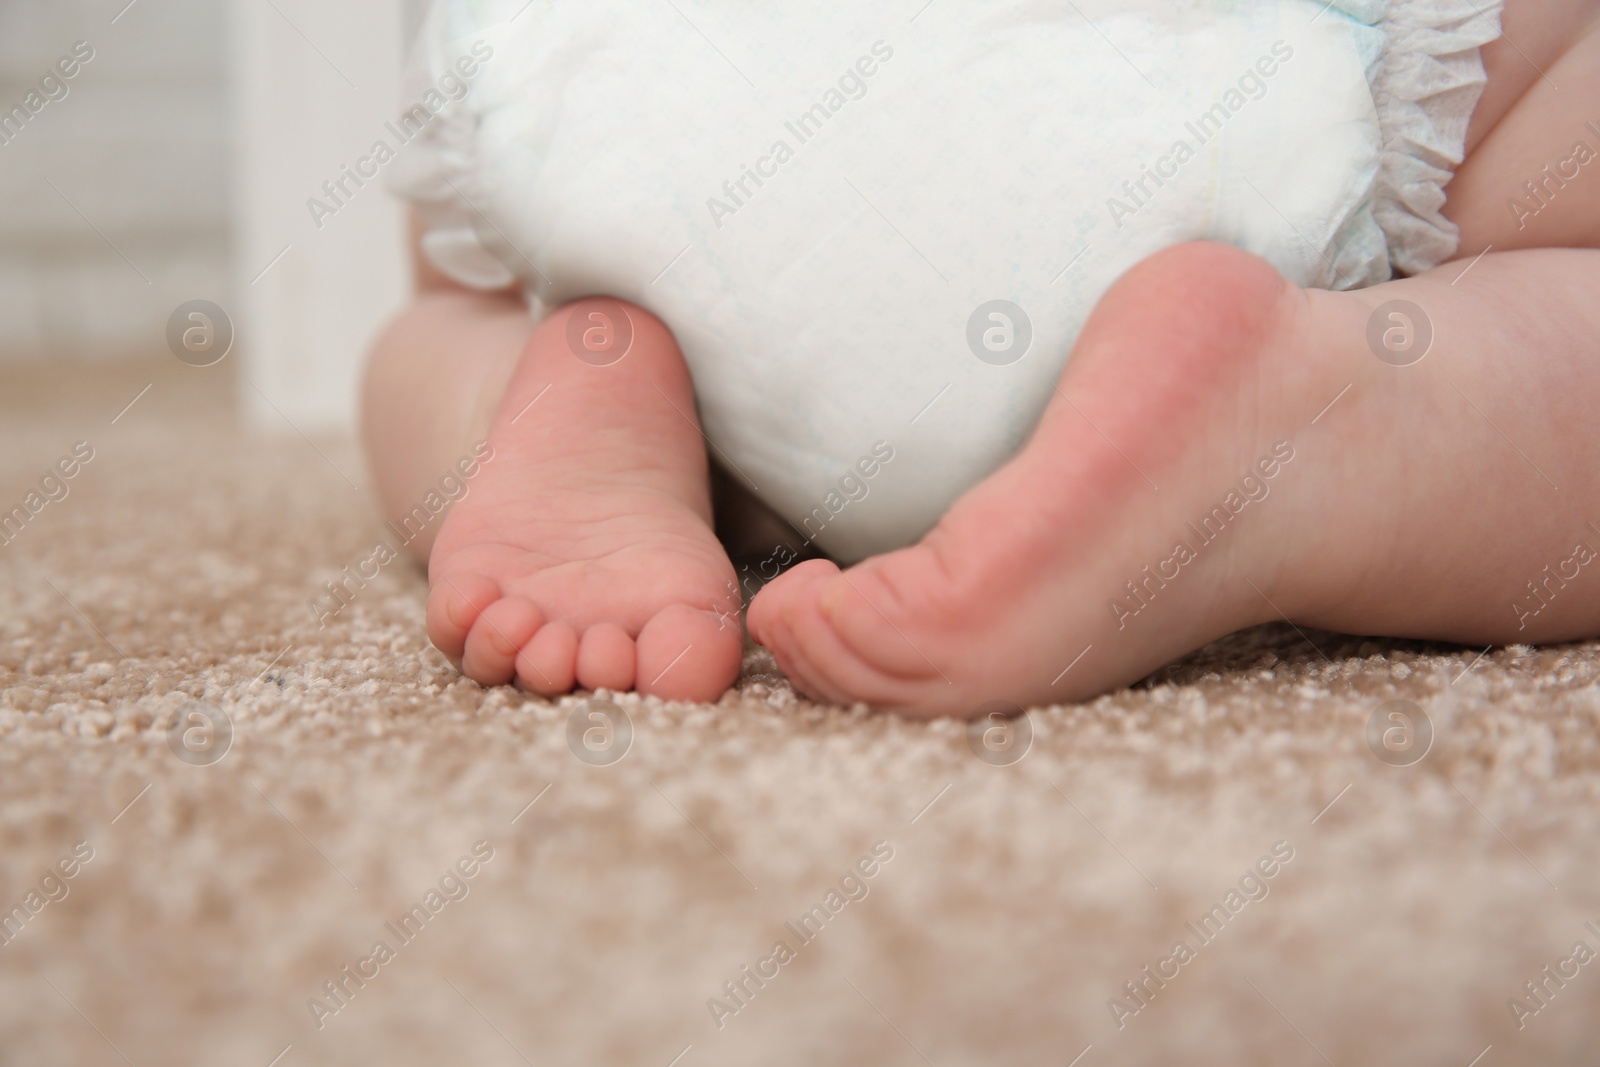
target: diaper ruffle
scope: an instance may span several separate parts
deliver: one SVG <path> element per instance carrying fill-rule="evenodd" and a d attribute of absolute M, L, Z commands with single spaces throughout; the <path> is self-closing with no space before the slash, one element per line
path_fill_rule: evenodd
<path fill-rule="evenodd" d="M 1364 60 L 1379 129 L 1380 149 L 1370 191 L 1336 227 L 1309 284 L 1347 290 L 1386 281 L 1396 273 L 1416 275 L 1450 259 L 1459 249 L 1459 229 L 1443 215 L 1447 185 L 1464 157 L 1467 129 L 1486 82 L 1480 48 L 1499 37 L 1503 0 L 1332 0 L 1329 16 L 1349 19 Z M 424 224 L 423 249 L 433 264 L 461 283 L 482 289 L 514 285 L 520 272 L 506 266 L 524 260 L 519 251 L 487 221 L 480 208 L 489 198 L 476 156 L 481 89 L 443 111 L 391 167 L 390 188 L 410 201 Z M 463 39 L 509 19 L 523 8 L 526 0 L 432 0 L 415 41 L 405 80 L 408 100 L 419 98 L 449 66 Z"/>
<path fill-rule="evenodd" d="M 465 99 L 450 102 L 400 151 L 387 176 L 390 190 L 410 203 L 421 224 L 421 248 L 432 265 L 466 287 L 489 290 L 510 286 L 518 279 L 505 263 L 517 261 L 514 247 L 491 226 L 479 206 L 484 197 L 478 160 L 478 109 L 482 88 L 474 85 Z M 515 12 L 501 0 L 492 0 L 494 11 L 485 10 L 482 3 L 465 4 L 452 0 L 430 0 L 417 28 L 401 82 L 407 106 L 424 99 L 474 39 L 482 37 L 486 26 Z"/>
<path fill-rule="evenodd" d="M 1387 42 L 1373 78 L 1373 95 L 1382 138 L 1379 168 L 1373 192 L 1372 215 L 1385 234 L 1393 270 L 1408 275 L 1423 272 L 1453 257 L 1459 246 L 1459 229 L 1441 213 L 1446 201 L 1445 187 L 1464 158 L 1468 125 L 1486 82 L 1480 47 L 1500 37 L 1502 3 L 1498 0 L 1350 0 L 1335 5 L 1347 15 L 1384 30 Z"/>

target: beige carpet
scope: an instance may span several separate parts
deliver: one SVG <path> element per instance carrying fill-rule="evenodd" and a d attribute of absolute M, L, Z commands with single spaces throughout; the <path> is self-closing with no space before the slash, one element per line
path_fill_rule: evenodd
<path fill-rule="evenodd" d="M 0 902 L 18 933 L 0 948 L 0 1064 L 413 1065 L 1011 1064 L 1534 1065 L 1600 1063 L 1600 963 L 1573 960 L 1575 942 L 1600 951 L 1600 644 L 1479 651 L 1264 628 L 1221 642 L 1139 686 L 1084 705 L 1033 710 L 1031 750 L 1009 767 L 979 760 L 957 723 L 916 724 L 799 701 L 766 657 L 752 652 L 738 690 L 711 707 L 617 697 L 634 730 L 626 757 L 607 767 L 579 761 L 567 740 L 578 696 L 553 704 L 461 681 L 424 640 L 421 575 L 390 565 L 322 630 L 306 606 L 324 581 L 366 554 L 379 531 L 352 443 L 237 431 L 222 376 L 171 362 L 74 373 L 8 370 L 0 381 L 0 507 L 9 508 L 81 439 L 95 456 L 0 552 Z M 1432 749 L 1411 767 L 1380 763 L 1366 740 L 1369 717 L 1390 699 L 1412 700 L 1432 721 Z M 212 765 L 219 734 L 168 732 L 192 700 L 231 718 L 232 747 Z M 1517 1022 L 1507 1002 L 1542 980 L 1546 1006 Z M 348 966 L 370 975 L 337 1001 L 322 989 Z M 404 941 L 391 928 L 416 904 L 418 931 Z M 1189 927 L 1221 905 L 1209 943 Z M 1123 989 L 1143 980 L 1145 1006 Z"/>

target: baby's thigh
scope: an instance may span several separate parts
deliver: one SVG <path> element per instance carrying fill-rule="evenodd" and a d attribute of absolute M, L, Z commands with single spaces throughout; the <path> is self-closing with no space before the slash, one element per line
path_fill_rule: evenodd
<path fill-rule="evenodd" d="M 1504 36 L 1483 48 L 1487 84 L 1470 126 L 1467 156 L 1449 187 L 1446 214 L 1462 228 L 1460 255 L 1473 256 L 1491 246 L 1496 250 L 1559 246 L 1600 247 L 1600 110 L 1593 105 L 1600 97 L 1600 0 L 1507 0 L 1503 18 Z"/>

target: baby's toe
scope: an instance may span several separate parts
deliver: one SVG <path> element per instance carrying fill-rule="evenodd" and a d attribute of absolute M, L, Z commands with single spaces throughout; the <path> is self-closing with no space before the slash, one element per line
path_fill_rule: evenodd
<path fill-rule="evenodd" d="M 812 599 L 785 612 L 788 657 L 793 661 L 801 679 L 801 688 L 809 695 L 838 704 L 850 704 L 860 700 L 876 706 L 893 703 L 899 694 L 894 682 L 873 666 L 863 661 L 856 649 L 846 642 L 816 600 Z"/>
<path fill-rule="evenodd" d="M 737 618 L 695 609 L 682 604 L 669 606 L 656 614 L 642 629 L 637 640 L 637 670 L 635 682 L 638 692 L 671 700 L 712 701 L 721 696 L 738 677 L 744 644 Z"/>
<path fill-rule="evenodd" d="M 458 578 L 437 580 L 433 583 L 428 597 L 426 615 L 428 635 L 433 644 L 459 669 L 469 633 L 485 608 L 500 598 L 500 587 L 494 580 L 478 575 L 467 575 Z"/>
<path fill-rule="evenodd" d="M 584 688 L 591 690 L 607 689 L 615 691 L 626 691 L 632 689 L 635 678 L 636 656 L 634 640 L 622 627 L 613 623 L 601 623 L 586 630 L 579 641 L 576 664 L 577 681 Z"/>
<path fill-rule="evenodd" d="M 876 558 L 818 587 L 815 598 L 817 613 L 815 633 L 840 642 L 854 661 L 858 661 L 879 676 L 910 681 L 925 680 L 940 673 L 925 652 L 939 649 L 918 647 L 949 634 L 968 641 L 974 639 L 966 632 L 973 619 L 972 613 L 955 613 L 955 629 L 948 613 L 935 606 L 944 598 L 928 594 L 937 586 L 948 586 L 948 579 L 933 569 L 927 549 L 919 545 Z M 915 591 L 908 603 L 907 590 Z M 917 644 L 909 633 L 918 633 Z"/>
<path fill-rule="evenodd" d="M 907 698 L 906 680 L 885 671 L 877 661 L 864 657 L 860 647 L 847 640 L 823 606 L 837 587 L 850 588 L 844 575 L 812 583 L 804 598 L 797 598 L 782 609 L 778 642 L 784 652 L 776 657 L 791 672 L 797 688 L 811 697 L 837 704 L 864 702 L 878 707 L 901 706 Z M 877 623 L 886 629 L 892 629 L 881 616 Z"/>
<path fill-rule="evenodd" d="M 923 573 L 919 547 L 871 561 L 846 573 L 829 565 L 794 569 L 761 590 L 751 608 L 751 634 L 774 653 L 774 658 L 800 691 L 813 698 L 838 703 L 864 702 L 879 707 L 914 712 L 930 687 L 946 687 L 949 683 L 908 634 L 914 630 L 924 640 L 927 621 L 906 610 L 899 587 L 933 579 Z"/>
<path fill-rule="evenodd" d="M 763 587 L 754 599 L 749 612 L 749 626 L 753 639 L 771 651 L 779 666 L 798 691 L 815 700 L 846 705 L 863 698 L 860 690 L 845 683 L 847 679 L 860 673 L 854 656 L 844 648 L 818 606 L 821 593 L 846 580 L 838 567 L 828 560 L 812 560 L 798 565 Z"/>
<path fill-rule="evenodd" d="M 788 629 L 784 629 L 769 648 L 779 668 L 797 692 L 815 701 L 839 705 L 849 705 L 855 700 L 834 684 L 830 679 L 814 662 Z"/>
<path fill-rule="evenodd" d="M 540 695 L 553 696 L 567 693 L 574 687 L 579 644 L 577 632 L 571 624 L 559 620 L 541 627 L 523 647 L 515 660 L 516 677 L 522 686 Z"/>
<path fill-rule="evenodd" d="M 816 585 L 841 572 L 837 565 L 825 559 L 815 559 L 800 563 L 784 572 L 761 588 L 752 601 L 747 614 L 747 626 L 753 639 L 776 654 L 784 632 L 783 614 L 800 602 L 814 598 Z"/>
<path fill-rule="evenodd" d="M 462 672 L 485 686 L 501 685 L 510 681 L 514 674 L 519 650 L 541 629 L 542 613 L 531 601 L 521 597 L 507 597 L 495 601 L 481 610 L 466 639 L 462 660 Z"/>

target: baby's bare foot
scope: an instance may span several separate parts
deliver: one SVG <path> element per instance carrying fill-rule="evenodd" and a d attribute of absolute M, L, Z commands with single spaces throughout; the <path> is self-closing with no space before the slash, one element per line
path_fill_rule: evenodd
<path fill-rule="evenodd" d="M 637 690 L 671 699 L 713 700 L 731 685 L 740 667 L 742 640 L 733 570 L 712 529 L 706 458 L 687 369 L 670 331 L 651 314 L 615 301 L 584 300 L 555 312 L 533 332 L 488 437 L 495 454 L 443 524 L 429 561 L 428 632 L 435 645 L 481 685 L 516 682 L 543 695 L 561 694 L 575 687 Z"/>
<path fill-rule="evenodd" d="M 1295 435 L 1339 389 L 1328 374 L 1302 358 L 1306 299 L 1260 260 L 1221 245 L 1186 245 L 1159 254 L 1132 270 L 1102 301 L 1081 336 L 1053 402 L 1029 443 L 1010 463 L 962 497 L 922 542 L 841 572 L 825 560 L 801 564 L 761 590 L 748 612 L 750 632 L 805 691 L 818 697 L 922 714 L 971 715 L 994 699 L 1026 705 L 1080 698 L 1129 681 L 1212 638 L 1272 617 L 1285 561 L 1281 535 L 1296 515 Z"/>
<path fill-rule="evenodd" d="M 1593 357 L 1595 253 L 1581 250 L 1517 251 L 1350 293 L 1294 289 L 1261 260 L 1223 245 L 1187 244 L 1153 255 L 1112 286 L 1087 323 L 1043 419 L 1025 449 L 965 495 L 921 543 L 841 572 L 822 560 L 801 565 L 764 588 L 749 609 L 749 630 L 808 693 L 838 701 L 857 700 L 914 713 L 972 715 L 992 700 L 1029 705 L 1080 699 L 1136 680 L 1158 665 L 1238 628 L 1283 618 L 1310 627 L 1473 644 L 1570 640 L 1597 632 L 1600 601 L 1592 594 L 1600 478 L 1580 434 L 1600 393 Z"/>

